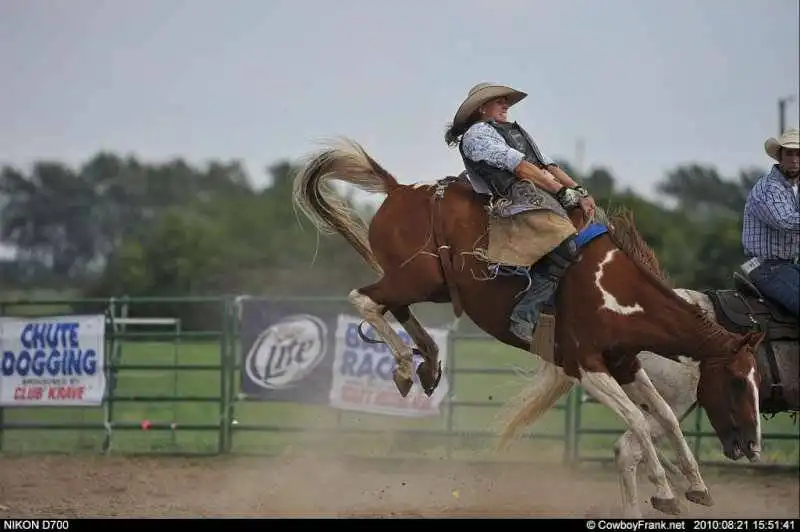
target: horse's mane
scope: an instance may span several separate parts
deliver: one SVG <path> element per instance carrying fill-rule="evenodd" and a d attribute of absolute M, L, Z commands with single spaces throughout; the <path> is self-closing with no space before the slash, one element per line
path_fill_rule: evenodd
<path fill-rule="evenodd" d="M 654 252 L 641 235 L 635 225 L 633 212 L 626 208 L 620 208 L 614 214 L 607 216 L 610 235 L 616 244 L 628 255 L 671 289 L 674 289 L 674 285 L 667 274 L 661 266 Z"/>

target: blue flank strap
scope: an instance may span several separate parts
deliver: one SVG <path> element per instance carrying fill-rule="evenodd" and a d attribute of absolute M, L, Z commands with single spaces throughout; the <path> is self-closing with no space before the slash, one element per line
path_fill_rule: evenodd
<path fill-rule="evenodd" d="M 580 249 L 596 238 L 608 232 L 608 228 L 604 225 L 597 223 L 591 223 L 579 232 L 576 238 L 576 243 Z"/>
<path fill-rule="evenodd" d="M 584 227 L 576 236 L 575 241 L 580 250 L 593 240 L 602 235 L 608 233 L 608 228 L 604 225 L 597 223 L 593 223 Z M 544 272 L 548 266 L 545 261 L 541 261 L 534 266 L 533 271 Z"/>

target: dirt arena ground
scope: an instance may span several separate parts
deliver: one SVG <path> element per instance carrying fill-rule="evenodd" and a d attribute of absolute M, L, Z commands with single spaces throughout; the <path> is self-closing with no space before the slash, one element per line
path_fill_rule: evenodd
<path fill-rule="evenodd" d="M 586 466 L 580 471 L 568 471 L 552 465 L 530 464 L 464 464 L 440 461 L 403 462 L 350 461 L 300 456 L 276 458 L 231 457 L 219 458 L 165 458 L 28 456 L 0 458 L 0 517 L 143 516 L 461 516 L 465 515 L 619 517 L 619 496 L 616 476 L 598 466 Z M 800 494 L 797 475 L 737 472 L 718 473 L 706 471 L 706 478 L 716 503 L 712 508 L 699 507 L 683 500 L 684 517 L 800 517 Z M 654 491 L 642 477 L 639 498 L 645 502 Z M 643 509 L 646 517 L 662 517 L 644 502 Z"/>

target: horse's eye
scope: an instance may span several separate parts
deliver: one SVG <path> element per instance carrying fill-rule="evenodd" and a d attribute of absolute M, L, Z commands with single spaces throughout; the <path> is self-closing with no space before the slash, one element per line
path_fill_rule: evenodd
<path fill-rule="evenodd" d="M 747 388 L 747 382 L 745 378 L 738 377 L 732 380 L 732 388 L 734 392 L 738 394 L 742 394 L 746 392 Z"/>

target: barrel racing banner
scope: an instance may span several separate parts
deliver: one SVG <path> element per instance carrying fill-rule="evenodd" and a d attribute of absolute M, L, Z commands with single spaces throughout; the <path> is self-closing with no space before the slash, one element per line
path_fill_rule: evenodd
<path fill-rule="evenodd" d="M 409 417 L 439 415 L 441 402 L 447 397 L 449 386 L 446 370 L 448 362 L 448 329 L 425 328 L 438 346 L 443 373 L 439 385 L 430 398 L 422 390 L 416 373 L 414 373 L 414 385 L 405 399 L 398 392 L 391 377 L 396 363 L 388 345 L 363 342 L 357 331 L 362 319 L 354 316 L 340 315 L 337 320 L 335 350 L 330 398 L 330 405 L 340 409 Z M 406 331 L 399 324 L 391 323 L 394 329 L 407 345 L 414 345 Z M 361 328 L 368 338 L 379 338 L 370 325 L 366 324 Z M 423 359 L 415 355 L 415 369 Z"/>
<path fill-rule="evenodd" d="M 63 316 L 31 318 L 0 317 L 0 406 L 76 406 L 101 405 L 106 391 L 105 356 L 105 318 L 102 314 L 81 316 Z"/>
<path fill-rule="evenodd" d="M 267 299 L 248 298 L 241 301 L 241 343 L 243 358 L 241 391 L 254 398 L 271 401 L 280 401 L 315 404 L 327 404 L 331 381 L 335 318 L 335 314 L 310 311 L 307 304 L 271 301 Z"/>

